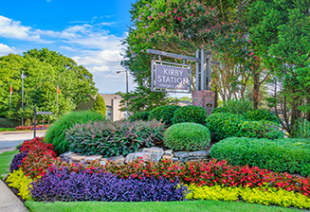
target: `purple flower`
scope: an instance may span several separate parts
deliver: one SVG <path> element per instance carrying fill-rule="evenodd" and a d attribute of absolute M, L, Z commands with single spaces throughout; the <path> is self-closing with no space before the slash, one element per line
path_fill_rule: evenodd
<path fill-rule="evenodd" d="M 33 183 L 32 196 L 36 201 L 174 201 L 183 200 L 187 190 L 182 186 L 178 186 L 178 180 L 172 182 L 165 178 L 159 179 L 155 178 L 151 178 L 133 179 L 135 178 L 122 179 L 109 173 L 97 173 L 81 172 L 79 173 L 71 172 L 66 168 L 61 169 L 63 170 L 57 169 L 50 171 L 38 181 Z"/>
<path fill-rule="evenodd" d="M 26 155 L 27 155 L 27 151 L 25 151 L 23 152 L 18 154 L 14 156 L 14 157 L 11 163 L 10 171 L 13 172 L 14 170 L 18 170 L 21 164 L 21 162 Z"/>

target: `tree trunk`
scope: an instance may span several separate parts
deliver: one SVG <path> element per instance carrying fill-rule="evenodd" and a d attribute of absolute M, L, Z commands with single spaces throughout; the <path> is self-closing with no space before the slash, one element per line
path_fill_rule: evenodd
<path fill-rule="evenodd" d="M 260 83 L 259 79 L 260 75 L 256 70 L 256 69 L 252 71 L 253 75 L 253 84 L 254 82 L 253 89 L 253 103 L 254 109 L 258 109 L 259 101 L 260 84 Z"/>
<path fill-rule="evenodd" d="M 218 106 L 218 88 L 216 84 L 215 88 L 215 92 L 214 101 L 214 108 L 217 108 Z"/>
<path fill-rule="evenodd" d="M 306 118 L 309 122 L 310 120 L 310 110 L 309 111 L 308 110 L 306 114 Z M 310 106 L 310 97 L 308 97 L 307 100 L 307 105 Z"/>
<path fill-rule="evenodd" d="M 290 135 L 294 137 L 295 133 L 295 125 L 297 121 L 301 116 L 301 112 L 298 109 L 299 104 L 300 106 L 298 99 L 298 97 L 293 97 L 292 100 L 292 106 L 291 119 L 290 126 L 291 124 L 290 129 L 291 129 L 289 133 L 290 133 Z"/>

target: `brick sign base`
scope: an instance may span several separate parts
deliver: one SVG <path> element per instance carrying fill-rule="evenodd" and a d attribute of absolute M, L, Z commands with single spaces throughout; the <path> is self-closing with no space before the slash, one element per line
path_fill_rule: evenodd
<path fill-rule="evenodd" d="M 204 107 L 209 115 L 212 111 L 214 108 L 214 100 L 215 94 L 213 91 L 209 90 L 199 90 L 197 91 L 193 91 L 192 94 L 192 104 L 198 106 Z"/>

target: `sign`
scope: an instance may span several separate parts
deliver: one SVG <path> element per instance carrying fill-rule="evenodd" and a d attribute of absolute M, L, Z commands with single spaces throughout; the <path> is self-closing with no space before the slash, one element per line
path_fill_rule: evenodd
<path fill-rule="evenodd" d="M 182 92 L 190 92 L 191 90 L 191 66 L 185 64 L 181 64 L 166 62 L 156 61 L 152 61 L 152 89 L 153 91 L 160 90 L 158 91 L 165 89 L 169 91 Z"/>
<path fill-rule="evenodd" d="M 42 115 L 51 115 L 52 113 L 53 112 L 43 111 L 39 111 L 35 114 Z"/>

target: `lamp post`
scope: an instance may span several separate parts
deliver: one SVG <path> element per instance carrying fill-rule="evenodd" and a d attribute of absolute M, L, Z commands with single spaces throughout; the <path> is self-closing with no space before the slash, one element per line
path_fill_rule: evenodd
<path fill-rule="evenodd" d="M 24 70 L 22 70 L 21 78 L 22 80 L 22 126 L 24 126 L 24 81 L 25 75 L 24 74 Z"/>
<path fill-rule="evenodd" d="M 129 116 L 128 103 L 128 91 L 129 93 L 128 89 L 129 91 L 128 86 L 128 70 L 126 69 L 123 71 L 118 71 L 115 73 L 119 74 L 123 72 L 127 73 L 126 74 L 126 93 L 127 97 L 126 104 L 126 118 L 127 120 Z"/>

